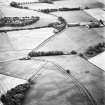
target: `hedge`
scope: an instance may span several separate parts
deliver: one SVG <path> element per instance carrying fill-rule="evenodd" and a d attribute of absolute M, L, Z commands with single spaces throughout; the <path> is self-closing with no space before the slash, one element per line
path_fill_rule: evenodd
<path fill-rule="evenodd" d="M 44 56 L 53 56 L 56 55 L 54 56 L 59 55 L 63 55 L 65 54 L 61 51 L 54 51 L 42 52 L 37 52 L 31 51 L 28 55 L 29 57 L 33 57 Z"/>

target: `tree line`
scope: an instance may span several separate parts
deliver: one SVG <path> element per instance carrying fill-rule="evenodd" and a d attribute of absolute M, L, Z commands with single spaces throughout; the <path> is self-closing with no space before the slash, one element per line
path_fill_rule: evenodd
<path fill-rule="evenodd" d="M 39 11 L 46 13 L 54 12 L 59 11 L 74 11 L 81 10 L 81 7 L 70 8 L 64 7 L 63 8 L 53 9 L 48 9 L 50 8 L 44 9 L 39 9 Z M 84 8 L 87 9 L 89 8 Z"/>
<path fill-rule="evenodd" d="M 9 90 L 4 94 L 1 95 L 0 99 L 3 104 L 4 105 L 22 105 L 24 101 L 26 94 L 30 88 L 30 83 L 23 83 L 25 84 L 21 84 L 15 87 L 10 90 Z"/>
<path fill-rule="evenodd" d="M 98 44 L 94 46 L 90 46 L 86 51 L 86 52 L 83 53 L 88 57 L 93 57 L 99 54 L 99 53 L 103 53 L 101 52 L 105 51 L 105 42 L 101 42 L 103 43 L 98 43 Z"/>
<path fill-rule="evenodd" d="M 0 27 L 6 26 L 10 26 L 15 27 L 13 26 L 18 27 L 23 26 L 30 25 L 37 22 L 40 18 L 41 17 L 36 16 L 32 16 L 30 17 L 26 16 L 24 17 L 4 17 L 0 18 Z"/>

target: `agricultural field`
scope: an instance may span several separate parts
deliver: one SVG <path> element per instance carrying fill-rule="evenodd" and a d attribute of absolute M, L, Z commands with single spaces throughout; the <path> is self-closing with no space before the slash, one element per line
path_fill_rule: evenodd
<path fill-rule="evenodd" d="M 40 44 L 44 40 L 50 36 L 53 35 L 53 29 L 49 28 L 45 28 L 47 29 L 42 29 L 32 30 L 18 31 L 17 33 L 17 31 L 5 33 L 1 33 L 0 38 L 0 50 L 1 48 L 0 53 L 0 61 L 5 60 L 22 57 L 25 57 L 28 53 L 29 52 L 36 46 Z M 34 34 L 35 33 L 37 34 Z"/>
<path fill-rule="evenodd" d="M 84 10 L 93 17 L 94 17 L 98 20 L 101 20 L 99 19 L 105 20 L 105 14 L 103 9 L 99 8 L 95 8 L 95 9 Z"/>
<path fill-rule="evenodd" d="M 85 28 L 73 27 L 74 28 L 69 28 L 65 30 L 60 34 L 55 37 L 56 38 L 51 39 L 51 41 L 46 42 L 48 43 L 42 44 L 39 46 L 40 47 L 34 50 L 41 51 L 54 51 L 52 50 L 56 51 L 57 50 L 69 52 L 69 51 L 74 50 L 78 52 L 82 52 L 81 53 L 86 51 L 86 50 L 89 46 L 93 46 L 99 43 L 100 42 L 104 42 L 104 38 L 103 38 L 96 33 L 95 31 L 89 30 Z M 76 34 L 77 33 L 79 34 Z"/>
<path fill-rule="evenodd" d="M 68 24 L 73 23 L 80 23 L 89 22 L 91 20 L 95 21 L 96 19 L 90 16 L 85 12 L 81 10 L 82 11 L 76 11 L 62 12 L 52 12 L 52 14 L 54 14 L 58 16 L 62 16 L 66 19 L 67 23 L 70 23 Z"/>
<path fill-rule="evenodd" d="M 27 6 L 32 9 L 43 9 L 47 7 L 48 8 L 54 8 L 67 7 L 72 7 L 70 8 L 75 7 L 81 6 L 82 7 L 89 6 L 91 8 L 99 8 L 97 7 L 101 8 L 105 7 L 104 6 L 103 2 L 104 4 L 105 2 L 104 0 L 99 1 L 101 0 L 91 0 L 93 1 L 87 0 L 75 0 L 77 1 L 71 0 L 50 0 L 54 3 L 52 4 L 48 4 L 40 3 L 40 4 L 39 6 L 36 2 L 36 4 L 24 5 Z"/>
<path fill-rule="evenodd" d="M 5 93 L 12 88 L 13 88 L 18 85 L 21 84 L 26 83 L 28 81 L 21 79 L 12 77 L 0 74 L 0 96 Z M 4 88 L 4 86 L 5 86 L 5 87 Z"/>
<path fill-rule="evenodd" d="M 17 8 L 2 6 L 1 8 L 0 6 L 1 10 L 0 8 L 1 13 L 0 13 L 2 16 L 2 17 L 6 16 L 4 17 L 17 17 L 18 15 L 18 17 L 33 16 L 38 16 L 39 17 L 39 21 L 38 21 L 35 23 L 31 25 L 22 27 L 1 27 L 0 30 L 8 30 L 19 29 L 23 29 L 26 28 L 24 29 L 31 28 L 35 28 L 39 27 L 39 28 L 44 26 L 48 26 L 52 21 L 52 23 L 55 22 L 59 22 L 57 17 L 55 16 L 50 15 L 42 13 L 37 11 L 33 11 L 24 9 L 25 10 L 21 9 L 23 10 Z"/>
<path fill-rule="evenodd" d="M 72 104 L 70 105 L 81 103 L 81 104 L 88 103 L 90 102 L 87 96 L 82 96 L 81 92 L 75 81 L 75 79 L 77 80 L 88 89 L 92 96 L 98 104 L 103 104 L 104 102 L 104 97 L 105 93 L 104 86 L 103 81 L 104 83 L 104 71 L 98 68 L 87 61 L 77 56 L 72 55 L 68 56 L 70 55 L 66 56 L 44 57 L 33 58 L 32 60 L 26 61 L 20 61 L 18 60 L 14 62 L 6 62 L 0 65 L 1 70 L 0 71 L 0 72 L 5 74 L 6 75 L 9 74 L 7 75 L 11 74 L 11 76 L 16 76 L 22 79 L 28 79 L 34 74 L 36 74 L 33 80 L 35 84 L 33 84 L 31 88 L 26 97 L 27 97 L 24 103 L 24 105 L 38 104 L 38 103 L 46 105 L 47 103 L 47 105 L 52 104 L 50 105 L 62 104 L 60 105 L 67 104 Z M 4 89 L 9 89 L 9 83 L 11 85 L 7 79 L 2 79 L 5 81 L 2 83 L 6 83 L 8 84 L 8 88 L 5 87 Z M 68 70 L 66 69 L 70 70 L 70 76 L 66 75 L 65 71 Z M 26 82 L 21 80 L 15 80 L 20 82 L 19 83 L 23 83 Z M 64 68 L 64 72 L 63 70 L 60 70 L 60 66 Z M 16 86 L 14 85 L 17 83 L 19 82 L 15 82 L 16 83 L 11 86 Z M 47 63 L 44 61 L 48 61 Z M 3 87 L 3 85 L 1 82 L 0 85 L 1 83 Z M 3 77 L 6 78 L 5 76 Z M 17 68 L 18 66 L 18 70 Z M 39 78 L 38 76 L 39 74 Z M 100 81 L 101 79 L 101 83 Z"/>
<path fill-rule="evenodd" d="M 41 57 L 37 59 L 43 59 L 54 62 L 54 63 L 59 65 L 65 69 L 65 70 L 69 69 L 72 75 L 77 79 L 86 87 L 98 104 L 102 104 L 102 99 L 104 103 L 104 99 L 101 97 L 104 97 L 105 93 L 104 90 L 105 92 L 104 88 L 102 89 L 103 86 L 104 78 L 103 76 L 105 75 L 103 71 L 95 66 L 92 65 L 92 64 L 77 56 L 59 56 L 53 57 L 54 56 L 50 57 Z M 70 81 L 69 79 L 64 82 L 62 81 L 60 85 L 60 80 L 55 77 L 57 73 L 54 73 L 54 77 L 53 78 L 53 74 L 52 71 L 50 76 L 50 72 L 48 76 L 41 76 L 44 77 L 39 80 L 39 85 L 41 88 L 40 84 L 41 86 L 40 82 L 41 84 L 42 80 L 45 84 L 46 88 L 48 88 L 48 84 L 46 84 L 46 82 L 48 80 L 50 80 L 50 79 L 44 79 L 47 80 L 45 82 L 44 80 L 43 78 L 46 78 L 48 77 L 53 79 L 51 79 L 52 80 L 55 80 L 55 84 L 59 87 L 58 88 L 62 90 L 61 92 L 59 89 L 59 92 L 55 91 L 54 90 L 54 97 L 58 97 L 54 99 L 58 99 L 57 103 L 61 99 L 64 100 L 65 98 L 69 99 L 67 98 L 68 96 L 71 100 L 72 95 L 75 94 L 76 88 L 75 90 L 75 86 L 73 90 L 69 89 L 69 90 L 65 88 L 69 85 L 71 87 L 70 85 L 73 83 L 67 83 L 68 80 L 68 82 Z M 37 93 L 35 92 L 36 94 L 34 94 L 34 89 L 33 89 L 32 93 L 30 93 L 32 97 L 35 96 L 36 96 L 36 100 L 37 100 L 38 100 L 38 102 L 39 103 L 43 103 L 44 101 L 44 103 L 49 105 L 49 103 L 48 102 L 47 104 L 45 100 L 51 101 L 47 99 L 50 99 L 48 98 L 49 96 L 49 93 L 51 98 L 51 95 L 52 95 L 51 102 L 53 101 L 53 97 L 53 96 L 51 93 L 51 91 L 47 93 L 46 89 L 45 90 L 43 94 L 43 89 L 42 90 L 43 95 L 41 95 L 37 98 Z M 73 101 L 70 101 L 69 105 L 76 104 L 78 105 L 78 102 L 81 103 L 81 98 L 79 99 L 77 99 L 77 101 L 73 103 L 71 102 Z M 48 68 L 46 67 L 43 69 L 42 70 L 44 73 L 45 69 L 48 69 L 48 73 L 50 69 L 51 70 L 52 70 L 48 65 Z M 39 97 L 43 96 L 42 98 L 42 102 L 41 101 L 41 97 L 39 101 Z M 32 101 L 32 100 L 35 100 L 31 98 L 30 100 L 31 103 Z M 64 92 L 65 90 L 65 97 L 64 95 L 64 94 L 61 93 Z M 36 88 L 35 89 L 37 88 L 37 84 L 35 87 L 32 88 Z M 57 105 L 56 104 L 56 101 L 55 102 L 55 104 L 51 104 L 53 105 Z M 61 105 L 63 105 L 63 103 L 61 100 Z M 44 88 L 44 84 L 42 82 L 42 84 Z M 26 103 L 29 102 L 29 100 L 27 100 Z M 66 85 L 68 85 L 63 87 L 64 84 Z M 38 103 L 37 102 L 34 101 L 32 102 Z M 27 105 L 32 105 L 28 103 Z M 71 95 L 71 91 L 73 92 Z M 85 100 L 83 97 L 84 101 L 85 103 Z M 52 82 L 47 82 L 49 83 L 51 83 Z M 36 59 L 35 57 L 34 61 Z M 101 82 L 98 81 L 102 80 L 101 81 Z M 64 99 L 63 99 L 62 98 L 64 97 Z M 65 101 L 64 102 L 67 104 Z M 62 88 L 60 88 L 61 86 Z M 39 91 L 41 91 L 40 89 Z M 45 94 L 46 94 L 47 94 L 46 96 Z M 48 96 L 47 98 L 47 95 L 48 95 Z M 46 72 L 47 74 L 47 71 Z M 52 91 L 53 93 L 53 90 Z M 62 97 L 60 98 L 59 97 Z M 75 98 L 74 99 L 75 101 Z"/>
<path fill-rule="evenodd" d="M 9 5 L 13 0 L 0 0 L 0 18 L 6 17 L 13 20 L 12 21 L 7 19 L 11 24 L 16 22 L 20 24 L 21 22 L 19 17 L 24 17 L 24 22 L 21 24 L 26 24 L 25 26 L 11 26 L 4 23 L 6 25 L 0 27 L 0 105 L 105 105 L 105 68 L 104 64 L 105 58 L 105 24 L 105 11 L 104 9 L 105 5 L 104 0 L 50 0 L 15 0 L 13 1 L 22 4 L 17 4 Z M 31 19 L 29 18 L 25 20 L 25 17 L 30 17 L 32 16 L 40 18 L 37 22 L 30 24 L 26 23 Z M 18 19 L 15 18 L 15 21 L 13 17 L 17 17 Z M 54 8 L 56 10 L 53 12 Z M 0 25 L 2 25 L 1 21 Z"/>

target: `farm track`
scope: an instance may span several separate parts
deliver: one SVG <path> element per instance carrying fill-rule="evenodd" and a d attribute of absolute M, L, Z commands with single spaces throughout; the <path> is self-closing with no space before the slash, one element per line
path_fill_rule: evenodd
<path fill-rule="evenodd" d="M 76 86 L 79 88 L 80 92 L 86 96 L 87 96 L 87 97 L 89 100 L 91 104 L 92 105 L 97 105 L 96 101 L 94 99 L 90 93 L 80 81 L 75 78 L 72 74 L 68 74 L 66 73 L 64 68 L 61 68 L 63 67 L 53 62 L 51 63 L 53 63 L 57 66 L 59 71 L 61 72 L 66 76 L 70 77 L 75 85 Z"/>
<path fill-rule="evenodd" d="M 58 33 L 51 36 L 46 39 L 36 47 L 33 49 L 35 51 L 41 48 L 42 47 L 48 42 L 52 39 L 59 35 L 67 29 L 65 27 L 65 29 Z"/>
<path fill-rule="evenodd" d="M 33 72 L 33 74 L 29 79 L 29 81 L 34 81 L 35 79 L 35 81 L 41 76 L 37 74 L 41 71 L 41 69 L 48 63 L 46 62 L 45 62 L 40 66 L 39 67 L 36 71 L 34 74 Z"/>
<path fill-rule="evenodd" d="M 92 105 L 97 105 L 96 101 L 94 99 L 90 93 L 86 87 L 85 89 L 85 86 L 78 80 L 70 73 L 71 74 L 67 74 L 65 69 L 61 66 L 54 62 L 50 61 L 48 61 L 54 64 L 58 69 L 61 73 L 67 77 L 71 78 L 73 82 L 75 85 L 76 86 L 79 88 L 80 92 L 86 96 L 87 96 L 87 97 L 89 100 L 91 104 Z"/>

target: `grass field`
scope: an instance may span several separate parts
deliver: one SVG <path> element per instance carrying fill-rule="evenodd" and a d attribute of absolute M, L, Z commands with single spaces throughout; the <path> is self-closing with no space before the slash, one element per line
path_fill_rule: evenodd
<path fill-rule="evenodd" d="M 99 43 L 99 42 L 103 42 L 104 40 L 104 38 L 98 35 L 95 31 L 86 29 L 87 28 L 79 28 L 73 27 L 75 28 L 69 28 L 67 29 L 59 35 L 47 42 L 44 46 L 40 47 L 41 48 L 37 50 L 40 51 L 54 51 L 52 50 L 56 51 L 54 50 L 63 51 L 68 51 L 68 52 L 72 50 L 74 50 L 78 52 L 82 52 L 86 51 L 86 50 L 89 46 L 93 46 Z"/>
<path fill-rule="evenodd" d="M 21 31 L 17 31 L 5 33 L 0 33 L 0 61 L 10 59 L 17 58 L 21 57 L 19 58 L 27 56 L 28 52 L 30 52 L 33 48 L 37 46 L 44 40 L 52 35 L 53 35 L 53 29 L 49 28 L 43 28 L 45 29 L 29 30 Z"/>
<path fill-rule="evenodd" d="M 98 33 L 98 35 L 99 35 L 105 39 L 105 27 L 101 28 L 98 28 L 94 29 L 96 28 L 92 29 L 92 30 Z"/>
<path fill-rule="evenodd" d="M 85 10 L 85 12 L 86 12 L 92 16 L 93 17 L 97 19 L 97 20 L 101 20 L 99 19 L 104 20 L 105 20 L 105 13 L 103 9 L 99 8 L 92 8 L 94 9 Z"/>
<path fill-rule="evenodd" d="M 79 7 L 79 6 L 83 7 L 87 6 L 91 8 L 101 8 L 105 5 L 103 5 L 104 1 L 100 0 L 102 1 L 96 0 L 91 0 L 93 1 L 89 0 L 75 0 L 77 1 L 71 0 L 56 0 L 58 1 L 54 0 L 54 3 L 53 1 L 54 4 L 47 4 L 41 3 L 40 5 L 36 4 L 26 5 L 24 6 L 27 6 L 32 9 L 38 9 L 43 8 L 41 9 L 48 8 L 55 8 L 66 7 L 70 8 L 69 7 L 71 8 L 74 7 Z"/>
<path fill-rule="evenodd" d="M 80 103 L 84 105 L 84 103 L 88 103 L 89 100 L 81 94 L 78 87 L 75 86 L 73 81 L 71 78 L 67 77 L 59 71 L 55 64 L 54 64 L 50 62 L 54 62 L 57 64 L 61 66 L 66 70 L 67 69 L 69 69 L 72 75 L 77 79 L 86 87 L 98 104 L 103 104 L 105 99 L 104 100 L 105 91 L 104 80 L 105 72 L 102 70 L 93 65 L 87 61 L 77 56 L 69 55 L 65 55 L 67 56 L 43 57 L 38 57 L 28 61 L 21 61 L 17 60 L 17 61 L 1 63 L 0 66 L 0 72 L 4 74 L 8 74 L 8 72 L 11 76 L 15 75 L 21 78 L 26 79 L 27 79 L 32 76 L 32 74 L 38 73 L 40 76 L 40 77 L 36 82 L 36 79 L 34 79 L 35 84 L 33 85 L 32 86 L 26 97 L 26 101 L 25 101 L 24 105 L 30 105 L 35 104 L 42 105 L 54 105 L 58 104 L 65 105 L 63 104 L 78 105 L 79 102 Z M 22 80 L 12 78 L 12 76 L 7 82 L 7 76 L 1 76 L 0 78 L 2 78 L 1 86 L 5 86 L 5 88 L 1 87 L 4 89 L 4 92 L 13 87 L 17 84 L 24 83 L 24 81 Z M 52 61 L 47 63 L 45 65 L 43 61 L 40 61 L 44 59 L 50 61 Z M 9 81 L 10 79 L 11 83 Z M 17 80 L 16 81 L 16 82 L 13 81 Z M 12 82 L 12 86 L 11 84 Z"/>
<path fill-rule="evenodd" d="M 32 30 L 20 31 L 16 32 L 18 31 L 10 32 L 7 33 L 10 41 L 13 46 L 16 50 L 29 49 L 31 49 L 37 46 L 38 45 L 44 40 L 54 34 L 53 31 L 53 29 L 51 28 L 45 28 L 41 29 Z"/>
<path fill-rule="evenodd" d="M 37 69 L 38 71 L 41 65 L 42 67 L 43 63 L 44 62 L 38 61 L 23 61 L 17 60 L 15 61 L 8 62 L 2 63 L 0 63 L 0 72 L 6 74 L 10 73 L 12 76 L 21 77 L 19 78 L 28 79 L 32 76 L 33 73 L 37 72 Z"/>
<path fill-rule="evenodd" d="M 64 0 L 60 1 L 61 2 L 57 1 L 53 2 L 56 3 L 54 4 L 58 6 L 59 5 L 69 7 L 75 6 L 79 6 L 83 7 L 87 6 L 91 8 L 99 8 L 97 7 L 101 8 L 105 6 L 104 5 L 103 3 L 105 3 L 105 1 L 103 0 L 75 0 L 77 1 L 71 0 Z"/>
<path fill-rule="evenodd" d="M 24 105 L 30 105 L 34 104 L 43 105 L 51 105 L 62 104 L 60 105 L 68 104 L 72 105 L 80 103 L 84 105 L 84 103 L 88 103 L 89 100 L 81 94 L 78 87 L 75 86 L 73 81 L 72 79 L 67 77 L 59 71 L 55 64 L 51 63 L 52 62 L 53 62 L 61 66 L 66 70 L 67 69 L 69 69 L 72 75 L 77 79 L 86 87 L 98 104 L 103 104 L 105 99 L 104 100 L 105 91 L 104 80 L 105 72 L 102 70 L 93 65 L 87 61 L 77 56 L 70 55 L 66 56 L 44 57 L 38 57 L 28 61 L 21 61 L 17 60 L 17 61 L 1 63 L 0 66 L 0 72 L 4 74 L 11 74 L 11 76 L 15 75 L 21 78 L 26 79 L 27 79 L 32 76 L 32 74 L 38 73 L 40 76 L 40 77 L 36 82 L 36 79 L 34 79 L 35 84 L 33 85 L 32 86 L 26 97 L 26 101 L 25 101 Z M 7 78 L 3 76 L 4 77 L 1 76 L 3 82 L 1 82 L 2 86 L 5 86 L 6 88 L 1 87 L 5 90 L 5 91 L 13 87 L 17 84 L 24 83 L 24 81 L 18 80 L 15 81 L 18 81 L 16 82 L 11 82 L 12 84 L 12 86 L 8 80 L 7 82 Z M 43 61 L 40 61 L 44 59 L 50 61 L 52 61 L 47 63 L 45 65 Z M 15 79 L 10 78 L 10 81 L 14 81 L 16 80 Z"/>
<path fill-rule="evenodd" d="M 80 58 L 81 57 L 75 56 L 71 56 L 67 55 L 69 56 L 60 56 L 52 57 L 54 56 L 50 57 L 40 57 L 40 59 L 44 59 L 55 62 L 56 63 L 60 65 L 65 69 L 69 69 L 74 77 L 76 77 L 80 82 L 84 84 L 84 85 L 89 91 L 95 99 L 98 104 L 100 104 L 104 103 L 104 99 L 105 101 L 104 97 L 105 93 L 104 84 L 104 77 L 105 73 L 104 71 L 100 69 L 95 66 L 94 66 L 90 63 L 85 60 Z M 70 105 L 72 105 L 71 103 Z"/>
<path fill-rule="evenodd" d="M 96 19 L 86 13 L 87 12 L 81 11 L 68 11 L 66 12 L 52 12 L 52 14 L 56 14 L 55 15 L 64 17 L 66 19 L 67 23 L 75 23 L 88 22 L 91 20 L 94 20 L 95 22 Z"/>

